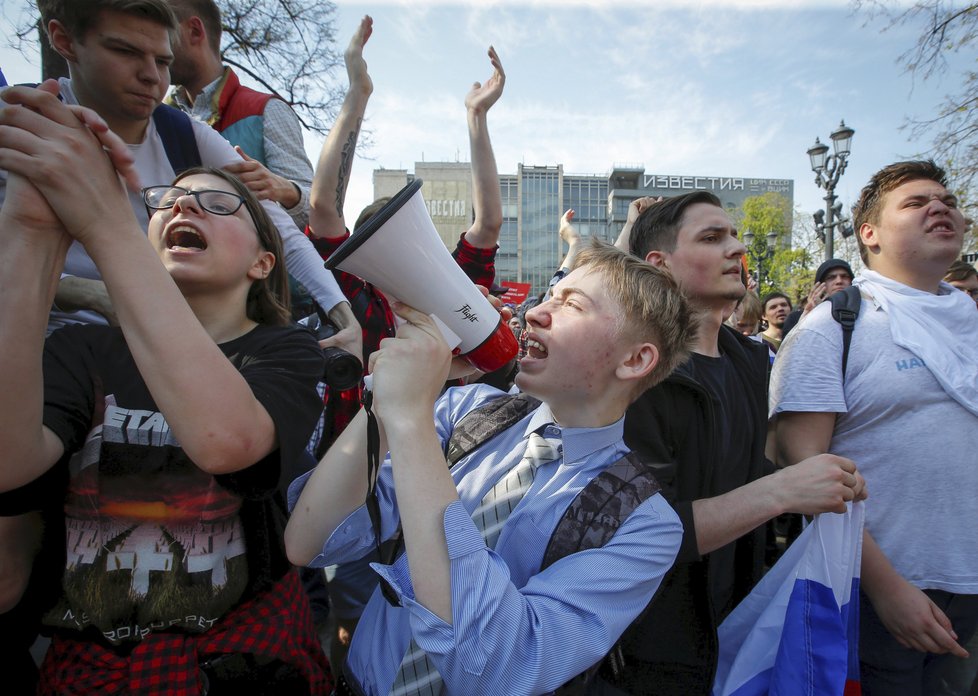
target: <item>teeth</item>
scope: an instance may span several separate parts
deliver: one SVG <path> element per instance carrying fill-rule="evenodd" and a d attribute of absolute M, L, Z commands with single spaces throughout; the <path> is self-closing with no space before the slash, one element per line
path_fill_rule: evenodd
<path fill-rule="evenodd" d="M 547 353 L 546 348 L 540 344 L 540 343 L 533 339 L 527 339 L 526 344 L 528 348 L 534 348 L 539 351 L 545 354 Z"/>
<path fill-rule="evenodd" d="M 169 248 L 179 247 L 184 248 L 206 248 L 206 244 L 198 231 L 188 226 L 178 226 L 171 229 L 168 233 L 167 240 Z M 191 235 L 198 243 L 191 247 L 185 243 L 179 243 L 189 241 L 181 238 L 184 235 Z"/>

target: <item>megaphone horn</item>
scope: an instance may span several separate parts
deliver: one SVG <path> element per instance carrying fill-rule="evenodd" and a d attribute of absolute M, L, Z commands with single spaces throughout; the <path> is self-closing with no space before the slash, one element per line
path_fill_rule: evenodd
<path fill-rule="evenodd" d="M 347 239 L 326 261 L 326 267 L 351 273 L 371 283 L 385 293 L 440 320 L 459 338 L 458 351 L 471 365 L 484 372 L 494 372 L 515 357 L 518 351 L 516 338 L 497 312 L 452 258 L 434 227 L 421 194 L 422 179 L 415 179 L 400 191 L 382 208 Z"/>

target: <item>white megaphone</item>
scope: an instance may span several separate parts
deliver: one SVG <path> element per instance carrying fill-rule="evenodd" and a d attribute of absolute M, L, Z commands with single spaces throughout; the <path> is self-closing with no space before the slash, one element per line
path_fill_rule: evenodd
<path fill-rule="evenodd" d="M 442 331 L 447 327 L 454 336 L 445 336 L 450 344 L 455 343 L 462 357 L 479 370 L 489 372 L 499 369 L 516 356 L 519 347 L 513 332 L 501 319 L 500 315 L 455 262 L 438 235 L 427 211 L 421 192 L 422 180 L 416 179 L 400 191 L 382 208 L 347 239 L 326 261 L 326 267 L 351 273 L 371 283 L 386 294 L 432 316 Z"/>

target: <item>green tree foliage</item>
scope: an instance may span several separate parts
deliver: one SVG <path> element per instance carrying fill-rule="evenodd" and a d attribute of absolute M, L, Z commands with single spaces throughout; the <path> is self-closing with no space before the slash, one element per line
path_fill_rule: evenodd
<path fill-rule="evenodd" d="M 953 85 L 943 102 L 936 104 L 932 116 L 922 119 L 908 119 L 906 126 L 912 143 L 928 137 L 932 144 L 930 150 L 920 153 L 932 157 L 948 169 L 966 214 L 973 218 L 978 216 L 978 72 L 975 68 L 978 60 L 978 3 L 963 3 L 952 0 L 918 0 L 911 5 L 895 0 L 854 0 L 853 7 L 866 14 L 870 25 L 882 24 L 884 29 L 909 26 L 920 30 L 915 43 L 896 59 L 913 80 L 940 80 L 949 76 Z M 972 68 L 950 76 L 949 58 L 958 54 L 970 60 Z M 965 248 L 973 251 L 978 248 L 978 239 L 973 225 Z"/>
<path fill-rule="evenodd" d="M 768 292 L 775 290 L 782 291 L 794 298 L 801 293 L 806 295 L 811 282 L 813 254 L 808 248 L 792 245 L 792 211 L 788 200 L 781 194 L 770 192 L 762 195 L 748 197 L 733 215 L 743 240 L 748 229 L 753 236 L 747 251 L 748 264 L 752 273 L 756 273 L 759 279 L 758 294 L 762 296 Z M 772 234 L 775 242 L 772 248 L 769 242 Z"/>
<path fill-rule="evenodd" d="M 324 0 L 217 0 L 223 20 L 222 60 L 253 79 L 265 90 L 277 94 L 294 108 L 304 126 L 325 135 L 331 127 L 345 92 L 333 82 L 332 77 L 343 56 L 335 51 L 335 3 Z M 67 75 L 67 64 L 48 47 L 39 23 L 34 0 L 18 5 L 17 12 L 3 14 L 0 23 L 16 28 L 8 35 L 8 43 L 22 52 L 40 51 L 42 68 L 39 79 Z"/>

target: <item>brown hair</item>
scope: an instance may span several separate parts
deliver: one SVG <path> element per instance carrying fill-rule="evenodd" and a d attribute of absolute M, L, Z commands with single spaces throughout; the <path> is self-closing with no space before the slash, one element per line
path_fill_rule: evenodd
<path fill-rule="evenodd" d="M 391 199 L 390 197 L 382 197 L 363 208 L 356 221 L 353 230 L 355 231 L 358 229 L 381 210 Z"/>
<path fill-rule="evenodd" d="M 219 54 L 222 34 L 222 19 L 220 10 L 214 0 L 170 0 L 170 4 L 174 10 L 180 22 L 194 16 L 198 17 L 202 22 L 210 47 L 215 54 Z"/>
<path fill-rule="evenodd" d="M 931 160 L 913 160 L 899 162 L 888 165 L 874 174 L 867 185 L 862 189 L 859 199 L 852 209 L 853 225 L 861 258 L 864 264 L 869 267 L 869 254 L 859 231 L 864 223 L 878 224 L 883 206 L 883 200 L 886 194 L 907 182 L 921 179 L 934 181 L 947 188 L 947 176 L 945 171 Z"/>
<path fill-rule="evenodd" d="M 763 307 L 760 299 L 755 292 L 748 290 L 738 303 L 734 311 L 728 319 L 728 324 L 735 325 L 738 310 L 740 313 L 740 321 L 745 321 L 756 324 L 759 324 L 763 317 Z"/>
<path fill-rule="evenodd" d="M 608 244 L 592 238 L 591 246 L 581 251 L 575 259 L 574 269 L 583 268 L 601 273 L 609 294 L 622 310 L 616 330 L 617 335 L 656 345 L 659 352 L 659 361 L 650 374 L 640 381 L 634 394 L 634 398 L 664 379 L 688 357 L 698 326 L 698 321 L 671 275 Z"/>
<path fill-rule="evenodd" d="M 84 44 L 87 33 L 96 22 L 103 11 L 112 11 L 132 15 L 146 19 L 161 25 L 167 29 L 171 43 L 175 43 L 178 37 L 178 21 L 173 9 L 166 0 L 37 0 L 37 6 L 41 17 L 42 25 L 46 28 L 51 20 L 58 20 L 72 38 Z"/>
<path fill-rule="evenodd" d="M 629 237 L 629 252 L 640 259 L 645 259 L 649 251 L 655 250 L 671 253 L 676 249 L 678 233 L 686 210 L 694 204 L 703 203 L 723 208 L 722 204 L 718 197 L 707 191 L 695 191 L 695 192 L 667 198 L 653 204 L 642 213 L 634 224 Z"/>
<path fill-rule="evenodd" d="M 291 323 L 290 296 L 282 242 L 280 235 L 263 206 L 251 191 L 235 176 L 221 169 L 205 167 L 197 167 L 186 170 L 174 179 L 173 185 L 191 175 L 204 174 L 215 176 L 229 183 L 244 200 L 244 205 L 251 218 L 261 247 L 273 254 L 275 262 L 267 277 L 253 281 L 247 297 L 246 312 L 248 318 L 260 324 L 285 325 Z"/>
<path fill-rule="evenodd" d="M 959 259 L 952 263 L 948 269 L 943 279 L 945 282 L 962 282 L 973 276 L 978 276 L 978 269 L 964 261 Z"/>

